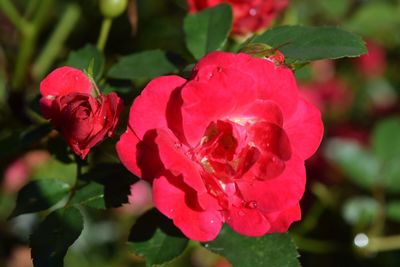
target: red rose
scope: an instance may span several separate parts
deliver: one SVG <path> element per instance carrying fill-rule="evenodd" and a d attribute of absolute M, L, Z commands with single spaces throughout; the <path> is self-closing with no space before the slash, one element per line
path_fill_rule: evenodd
<path fill-rule="evenodd" d="M 190 12 L 195 12 L 224 3 L 231 5 L 233 12 L 234 19 L 232 31 L 232 34 L 239 35 L 244 35 L 248 33 L 255 32 L 263 29 L 270 25 L 271 21 L 287 6 L 289 0 L 187 0 L 188 2 Z"/>
<path fill-rule="evenodd" d="M 378 44 L 371 41 L 367 42 L 368 53 L 356 59 L 360 72 L 368 78 L 375 78 L 383 75 L 386 69 L 386 54 L 384 49 Z"/>
<path fill-rule="evenodd" d="M 202 59 L 194 68 L 191 78 L 187 80 L 177 76 L 162 76 L 151 81 L 131 106 L 128 128 L 117 144 L 117 152 L 123 164 L 136 175 L 152 183 L 154 205 L 191 239 L 203 241 L 211 240 L 216 237 L 224 222 L 243 235 L 260 236 L 266 233 L 286 231 L 291 223 L 300 219 L 299 201 L 303 194 L 305 186 L 305 176 L 304 160 L 311 156 L 320 144 L 323 128 L 320 113 L 315 107 L 299 97 L 295 80 L 291 69 L 277 66 L 270 60 L 252 57 L 243 53 L 237 54 L 222 52 L 213 52 Z"/>
<path fill-rule="evenodd" d="M 352 104 L 353 96 L 352 92 L 345 82 L 338 77 L 334 77 L 330 79 L 323 81 L 317 81 L 312 83 L 301 85 L 300 88 L 301 95 L 315 105 L 324 113 L 328 113 L 334 115 L 342 114 L 348 110 Z"/>
<path fill-rule="evenodd" d="M 91 148 L 104 139 L 106 135 L 111 136 L 117 124 L 122 107 L 122 101 L 114 92 L 107 95 L 98 94 L 97 89 L 90 79 L 80 70 L 65 66 L 55 70 L 46 77 L 40 84 L 40 89 L 42 96 L 40 101 L 42 112 L 45 118 L 50 119 L 54 126 L 59 129 L 74 152 L 82 158 L 85 158 Z"/>

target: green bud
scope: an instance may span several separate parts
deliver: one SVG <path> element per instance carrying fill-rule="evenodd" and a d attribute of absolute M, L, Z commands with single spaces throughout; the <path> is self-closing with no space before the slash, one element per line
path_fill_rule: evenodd
<path fill-rule="evenodd" d="M 123 13 L 126 10 L 127 6 L 127 0 L 100 0 L 99 3 L 101 13 L 104 17 L 112 19 L 113 18 L 117 17 Z"/>
<path fill-rule="evenodd" d="M 270 56 L 271 55 L 274 53 L 274 49 L 270 46 L 266 44 L 260 43 L 251 43 L 247 45 L 242 49 L 241 48 L 241 52 L 246 53 L 255 57 L 261 57 L 261 58 Z"/>

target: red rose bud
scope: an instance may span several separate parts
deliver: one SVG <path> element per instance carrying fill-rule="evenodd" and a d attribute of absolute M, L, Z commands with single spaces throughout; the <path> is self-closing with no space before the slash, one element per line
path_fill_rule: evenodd
<path fill-rule="evenodd" d="M 154 206 L 170 219 L 190 239 L 202 241 L 213 240 L 225 222 L 238 233 L 249 236 L 260 236 L 270 233 L 287 231 L 291 223 L 301 218 L 299 202 L 304 192 L 306 178 L 304 161 L 316 151 L 322 138 L 323 128 L 320 113 L 314 106 L 300 97 L 293 73 L 289 68 L 275 65 L 272 61 L 240 53 L 212 52 L 196 63 L 189 80 L 174 75 L 158 77 L 149 83 L 132 105 L 127 129 L 117 144 L 117 152 L 123 164 L 133 173 L 152 184 Z"/>
<path fill-rule="evenodd" d="M 110 137 L 113 133 L 118 121 L 123 104 L 121 99 L 114 92 L 107 95 L 99 94 L 95 86 L 90 78 L 80 70 L 65 66 L 55 70 L 46 77 L 40 84 L 40 91 L 42 95 L 40 102 L 42 112 L 45 118 L 50 119 L 51 123 L 60 131 L 74 152 L 83 159 L 89 152 L 91 148 L 101 141 L 107 136 Z"/>
<path fill-rule="evenodd" d="M 229 4 L 232 8 L 233 12 L 233 23 L 232 34 L 242 36 L 250 33 L 259 31 L 269 26 L 273 20 L 281 11 L 285 9 L 288 4 L 288 0 L 212 0 L 187 0 L 189 7 L 189 11 L 192 13 L 223 3 Z"/>

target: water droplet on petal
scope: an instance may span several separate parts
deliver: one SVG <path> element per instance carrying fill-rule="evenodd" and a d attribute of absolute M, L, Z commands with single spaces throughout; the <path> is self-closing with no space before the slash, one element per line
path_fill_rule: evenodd
<path fill-rule="evenodd" d="M 251 201 L 247 202 L 245 206 L 248 208 L 253 209 L 257 208 L 257 202 L 255 201 Z"/>
<path fill-rule="evenodd" d="M 257 14 L 257 9 L 253 8 L 252 7 L 249 11 L 249 14 L 252 16 L 256 16 Z"/>
<path fill-rule="evenodd" d="M 241 210 L 238 212 L 239 216 L 244 216 L 246 214 Z"/>
<path fill-rule="evenodd" d="M 181 148 L 182 146 L 182 144 L 178 142 L 175 142 L 174 144 L 175 148 Z"/>
<path fill-rule="evenodd" d="M 171 214 L 172 212 L 173 214 L 174 210 L 172 207 L 169 211 L 170 211 Z"/>
<path fill-rule="evenodd" d="M 213 224 L 214 222 L 214 220 L 210 220 L 210 223 Z"/>

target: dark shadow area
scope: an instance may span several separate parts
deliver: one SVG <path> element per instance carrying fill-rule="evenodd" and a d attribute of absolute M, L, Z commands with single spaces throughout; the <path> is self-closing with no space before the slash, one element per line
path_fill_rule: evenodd
<path fill-rule="evenodd" d="M 128 241 L 135 242 L 141 242 L 146 241 L 152 238 L 155 233 L 157 229 L 159 229 L 169 236 L 180 237 L 185 238 L 181 231 L 177 228 L 175 226 L 172 221 L 155 209 L 152 209 L 143 215 L 139 218 L 131 229 L 128 239 Z"/>
<path fill-rule="evenodd" d="M 82 175 L 81 178 L 83 180 L 89 181 L 93 180 L 104 185 L 104 198 L 105 204 L 107 208 L 118 207 L 124 203 L 128 203 L 128 197 L 130 193 L 130 186 L 139 180 L 139 179 L 126 170 L 125 167 L 120 164 L 114 163 L 105 163 L 97 165 L 88 172 Z"/>

